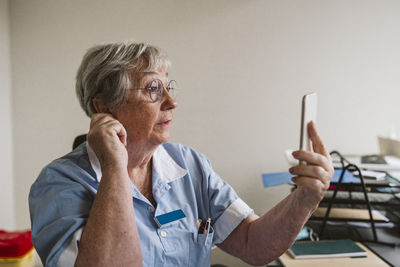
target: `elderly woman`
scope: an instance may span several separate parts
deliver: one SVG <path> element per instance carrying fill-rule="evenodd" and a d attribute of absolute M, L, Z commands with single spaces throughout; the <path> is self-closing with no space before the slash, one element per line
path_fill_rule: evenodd
<path fill-rule="evenodd" d="M 290 169 L 298 188 L 262 217 L 257 216 L 237 195 L 234 190 L 213 171 L 210 163 L 205 156 L 184 145 L 168 143 L 174 110 L 178 106 L 175 97 L 175 82 L 168 77 L 169 59 L 157 48 L 146 44 L 126 43 L 114 43 L 92 47 L 85 55 L 77 74 L 76 90 L 81 106 L 91 119 L 88 140 L 70 153 L 46 166 L 32 186 L 29 198 L 33 241 L 43 263 L 48 266 L 210 266 L 210 248 L 215 245 L 251 264 L 260 265 L 267 263 L 278 257 L 290 247 L 300 230 L 323 197 L 333 173 L 330 158 L 312 123 L 308 130 L 315 152 L 297 151 L 292 154 L 297 159 L 306 161 L 308 165 L 299 165 Z"/>

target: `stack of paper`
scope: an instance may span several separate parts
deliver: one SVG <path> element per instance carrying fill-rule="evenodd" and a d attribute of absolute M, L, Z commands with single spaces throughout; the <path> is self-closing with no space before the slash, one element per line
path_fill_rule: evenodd
<path fill-rule="evenodd" d="M 386 174 L 385 172 L 370 171 L 366 170 L 361 170 L 361 173 L 364 178 L 377 180 L 380 181 L 385 180 Z M 359 172 L 358 171 L 354 171 L 353 174 L 354 175 L 358 177 L 359 176 Z"/>
<path fill-rule="evenodd" d="M 335 219 L 354 220 L 369 221 L 370 219 L 369 213 L 367 209 L 340 208 L 332 208 L 330 211 L 329 218 L 327 219 Z M 384 222 L 388 222 L 389 220 L 388 218 L 378 211 L 376 210 L 372 210 L 372 216 L 374 220 L 375 221 Z M 319 207 L 313 212 L 313 217 L 322 218 L 324 218 L 326 213 L 327 209 L 326 207 Z"/>

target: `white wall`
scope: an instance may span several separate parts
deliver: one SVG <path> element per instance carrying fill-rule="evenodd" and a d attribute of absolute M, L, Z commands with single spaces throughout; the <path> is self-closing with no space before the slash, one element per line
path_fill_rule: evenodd
<path fill-rule="evenodd" d="M 11 95 L 10 72 L 10 42 L 9 19 L 9 4 L 8 0 L 0 0 L 0 126 L 0 197 L 0 229 L 14 230 L 15 222 L 14 188 L 13 173 L 12 133 L 11 110 Z"/>
<path fill-rule="evenodd" d="M 170 0 L 166 1 L 57 1 L 43 0 L 29 1 L 13 0 L 11 4 L 11 21 L 13 102 L 16 220 L 18 228 L 29 227 L 27 196 L 30 186 L 43 166 L 53 159 L 70 151 L 73 137 L 87 131 L 89 121 L 80 109 L 74 94 L 74 77 L 82 56 L 88 47 L 100 42 L 133 39 L 158 45 L 168 52 L 173 62 L 171 76 L 180 82 L 179 103 L 172 131 L 172 140 L 192 146 L 208 156 L 216 169 L 258 213 L 263 214 L 288 192 L 288 187 L 262 188 L 261 173 L 287 170 L 283 150 L 297 147 L 299 138 L 300 99 L 305 92 L 316 91 L 319 96 L 318 128 L 329 149 L 337 149 L 345 153 L 378 153 L 376 134 L 386 133 L 392 126 L 399 132 L 400 65 L 400 1 L 350 0 L 324 1 L 318 0 L 296 1 L 233 0 L 203 1 Z"/>

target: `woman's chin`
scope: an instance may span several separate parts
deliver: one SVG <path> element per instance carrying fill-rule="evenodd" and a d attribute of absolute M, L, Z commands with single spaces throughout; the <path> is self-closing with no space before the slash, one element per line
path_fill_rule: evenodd
<path fill-rule="evenodd" d="M 162 136 L 157 136 L 152 143 L 156 145 L 160 145 L 169 141 L 170 137 L 169 132 L 168 134 L 160 135 Z"/>

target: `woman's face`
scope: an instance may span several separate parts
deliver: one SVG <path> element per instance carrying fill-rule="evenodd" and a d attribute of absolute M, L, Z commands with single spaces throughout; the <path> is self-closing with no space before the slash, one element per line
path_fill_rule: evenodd
<path fill-rule="evenodd" d="M 162 98 L 156 102 L 153 102 L 149 95 L 149 91 L 147 89 L 143 90 L 128 90 L 125 101 L 117 108 L 110 110 L 116 119 L 120 121 L 127 131 L 128 148 L 138 149 L 140 147 L 153 146 L 168 142 L 170 135 L 170 126 L 172 122 L 173 114 L 174 110 L 177 106 L 177 102 L 164 89 Z M 137 82 L 133 81 L 134 89 L 141 88 L 148 88 L 153 80 L 157 79 L 161 80 L 165 89 L 168 84 L 168 74 L 164 68 L 160 68 L 153 72 L 142 72 L 134 74 Z"/>

